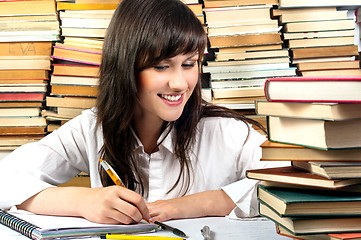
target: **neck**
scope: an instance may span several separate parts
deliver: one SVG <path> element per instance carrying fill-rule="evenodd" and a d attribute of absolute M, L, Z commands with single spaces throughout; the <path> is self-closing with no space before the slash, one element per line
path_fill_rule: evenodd
<path fill-rule="evenodd" d="M 157 145 L 157 140 L 158 140 L 166 125 L 166 121 L 158 121 L 157 123 L 148 121 L 145 121 L 140 119 L 133 122 L 134 130 L 142 144 L 143 144 L 145 152 L 149 154 L 153 153 L 154 151 L 158 150 Z"/>

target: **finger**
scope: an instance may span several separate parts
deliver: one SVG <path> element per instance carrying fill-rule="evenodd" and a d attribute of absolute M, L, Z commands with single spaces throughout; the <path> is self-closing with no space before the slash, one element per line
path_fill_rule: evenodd
<path fill-rule="evenodd" d="M 142 218 L 131 216 L 128 215 L 127 211 L 120 211 L 117 209 L 113 209 L 113 211 L 111 213 L 111 218 L 114 224 L 115 223 L 130 224 L 139 222 L 141 219 Z M 137 218 L 137 220 L 133 219 L 136 218 Z M 139 216 L 141 216 L 140 213 Z"/>
<path fill-rule="evenodd" d="M 150 206 L 149 204 L 147 205 L 149 212 L 150 216 L 152 217 L 158 214 L 159 214 L 160 210 L 160 208 L 158 208 L 152 204 Z"/>
<path fill-rule="evenodd" d="M 170 220 L 169 216 L 165 215 L 167 214 L 158 213 L 160 214 L 151 215 L 151 219 L 150 217 L 149 221 L 154 223 L 156 221 L 161 222 L 165 221 Z"/>
<path fill-rule="evenodd" d="M 130 218 L 125 214 L 121 211 L 118 210 L 113 207 L 113 203 L 110 203 L 106 205 L 108 206 L 103 205 L 99 206 L 99 209 L 97 209 L 97 212 L 92 220 L 93 221 L 106 224 L 117 224 L 121 223 L 124 224 L 128 224 L 133 222 L 133 219 Z"/>
<path fill-rule="evenodd" d="M 119 193 L 119 197 L 128 203 L 132 205 L 137 209 L 141 216 L 141 220 L 143 218 L 147 220 L 150 217 L 148 208 L 145 201 L 143 197 L 137 193 L 128 189 L 122 189 L 124 190 Z M 130 214 L 134 213 L 133 214 L 137 212 L 132 208 L 128 208 L 131 210 L 130 213 Z"/>
<path fill-rule="evenodd" d="M 112 218 L 116 219 L 124 223 L 128 224 L 134 222 L 139 222 L 142 220 L 143 216 L 142 214 L 137 207 L 133 205 L 133 204 L 126 201 L 124 199 L 118 198 L 111 207 L 115 212 L 112 213 Z"/>

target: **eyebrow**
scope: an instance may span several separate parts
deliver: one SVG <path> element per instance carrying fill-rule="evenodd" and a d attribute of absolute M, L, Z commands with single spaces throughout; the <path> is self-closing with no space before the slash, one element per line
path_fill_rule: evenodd
<path fill-rule="evenodd" d="M 189 60 L 195 57 L 199 57 L 199 53 L 198 51 L 186 58 L 186 60 Z M 173 61 L 171 59 L 175 57 L 176 56 L 168 58 L 162 60 L 161 62 L 160 60 L 160 64 L 162 62 L 169 62 Z M 185 56 L 188 54 L 182 54 Z"/>

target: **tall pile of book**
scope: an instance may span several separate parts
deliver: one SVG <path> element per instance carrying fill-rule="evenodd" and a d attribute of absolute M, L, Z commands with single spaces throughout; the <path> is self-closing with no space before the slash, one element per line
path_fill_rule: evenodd
<path fill-rule="evenodd" d="M 214 59 L 208 59 L 203 67 L 203 72 L 209 75 L 210 87 L 212 91 L 212 102 L 232 108 L 243 109 L 254 109 L 254 101 L 257 99 L 264 99 L 263 88 L 265 79 L 269 77 L 286 76 L 295 76 L 296 72 L 294 67 L 290 67 L 290 63 L 288 50 L 284 48 L 279 25 L 277 19 L 272 19 L 271 14 L 271 9 L 278 4 L 278 0 L 238 1 L 210 1 L 204 1 L 204 9 L 210 47 L 210 52 L 214 53 Z"/>
<path fill-rule="evenodd" d="M 104 36 L 113 14 L 120 1 L 118 0 L 101 1 L 89 0 L 67 1 L 57 0 L 57 10 L 59 15 L 62 41 L 55 44 L 53 48 L 53 71 L 50 80 L 51 89 L 49 95 L 46 99 L 46 107 L 48 108 L 41 113 L 49 122 L 48 132 L 52 131 L 57 128 L 65 122 L 80 114 L 83 110 L 95 106 L 95 101 L 97 93 L 98 75 Z"/>
<path fill-rule="evenodd" d="M 5 1 L 0 2 L 0 150 L 12 150 L 20 145 L 40 139 L 46 134 L 47 123 L 40 113 L 44 106 L 44 100 L 48 90 L 49 74 L 51 67 L 51 55 L 53 42 L 58 41 L 60 32 L 56 9 L 54 0 L 45 0 L 41 1 Z"/>
<path fill-rule="evenodd" d="M 354 235 L 361 237 L 361 110 L 361 77 L 302 77 L 297 77 L 268 79 L 265 84 L 265 92 L 266 100 L 256 102 L 256 113 L 267 117 L 267 125 L 268 141 L 262 145 L 262 160 L 271 161 L 290 161 L 292 165 L 283 167 L 248 170 L 246 174 L 248 178 L 261 180 L 258 190 L 258 196 L 260 207 L 260 214 L 274 221 L 279 234 L 296 239 L 343 239 L 347 236 Z"/>
<path fill-rule="evenodd" d="M 360 5 L 360 1 L 304 1 L 282 0 L 278 9 L 273 10 L 273 15 L 278 16 L 280 23 L 283 27 L 283 34 L 284 40 L 291 52 L 292 64 L 296 65 L 300 76 L 361 76 L 359 57 L 359 53 L 357 43 L 359 42 L 356 38 L 357 34 L 355 20 L 355 8 Z"/>

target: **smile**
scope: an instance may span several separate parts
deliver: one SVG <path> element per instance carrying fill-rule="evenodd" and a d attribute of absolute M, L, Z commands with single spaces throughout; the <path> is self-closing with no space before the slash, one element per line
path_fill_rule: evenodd
<path fill-rule="evenodd" d="M 160 97 L 166 99 L 168 101 L 175 102 L 179 100 L 182 96 L 183 95 L 169 95 L 161 94 Z"/>

